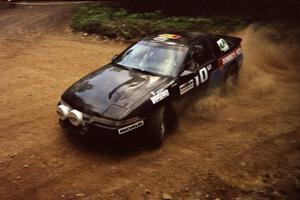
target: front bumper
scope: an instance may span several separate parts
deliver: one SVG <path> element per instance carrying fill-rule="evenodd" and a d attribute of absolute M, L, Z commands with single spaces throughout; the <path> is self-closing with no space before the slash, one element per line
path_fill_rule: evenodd
<path fill-rule="evenodd" d="M 75 126 L 70 123 L 70 121 L 66 120 L 62 120 L 60 119 L 59 121 L 61 128 L 66 129 L 69 131 L 78 133 L 82 135 L 89 135 L 114 137 L 117 136 L 131 135 L 144 130 L 144 121 L 140 121 L 126 126 L 122 126 L 118 127 L 110 126 L 93 122 L 94 123 L 86 123 L 83 125 Z"/>
<path fill-rule="evenodd" d="M 58 109 L 62 105 L 68 108 L 66 110 L 62 115 L 61 109 L 58 113 L 60 119 L 59 120 L 60 126 L 64 129 L 68 129 L 73 130 L 82 134 L 86 134 L 91 132 L 93 133 L 102 134 L 119 135 L 123 135 L 140 130 L 144 127 L 144 123 L 145 119 L 143 119 L 136 117 L 129 120 L 121 121 L 113 120 L 102 118 L 92 116 L 81 112 L 74 109 L 65 103 L 61 101 L 58 105 Z M 74 121 L 74 111 L 80 114 L 80 122 L 75 120 L 75 124 Z"/>

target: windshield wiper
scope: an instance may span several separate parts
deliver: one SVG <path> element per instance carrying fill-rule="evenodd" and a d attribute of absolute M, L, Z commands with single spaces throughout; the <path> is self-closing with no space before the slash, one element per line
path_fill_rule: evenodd
<path fill-rule="evenodd" d="M 141 72 L 145 74 L 148 74 L 156 76 L 161 76 L 161 75 L 156 73 L 141 69 L 141 68 L 128 67 L 123 65 L 121 65 L 117 63 L 113 62 L 112 64 L 118 67 L 124 68 L 124 69 L 137 71 Z"/>
<path fill-rule="evenodd" d="M 147 74 L 158 76 L 159 76 L 159 75 L 153 72 L 152 72 L 139 68 L 130 67 L 129 69 L 130 69 L 141 72 Z"/>
<path fill-rule="evenodd" d="M 115 66 L 119 67 L 129 70 L 132 69 L 123 65 L 118 64 L 118 63 L 113 62 L 111 64 L 115 65 Z"/>

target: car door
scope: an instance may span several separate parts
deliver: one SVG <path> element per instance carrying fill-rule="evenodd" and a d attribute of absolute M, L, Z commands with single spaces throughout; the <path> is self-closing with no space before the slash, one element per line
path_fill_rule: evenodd
<path fill-rule="evenodd" d="M 210 75 L 215 68 L 217 64 L 216 60 L 213 56 L 207 41 L 206 39 L 202 39 L 195 42 L 190 49 L 183 67 L 183 71 L 180 75 L 178 81 L 178 92 L 180 96 L 196 88 L 199 90 L 208 88 L 209 79 Z"/>

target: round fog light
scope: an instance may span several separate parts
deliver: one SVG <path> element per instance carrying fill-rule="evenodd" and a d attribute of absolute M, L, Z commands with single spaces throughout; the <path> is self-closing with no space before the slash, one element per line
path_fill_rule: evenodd
<path fill-rule="evenodd" d="M 59 117 L 61 120 L 65 120 L 69 113 L 70 109 L 70 108 L 64 105 L 59 105 L 57 108 L 57 113 Z"/>
<path fill-rule="evenodd" d="M 83 119 L 83 117 L 82 113 L 76 110 L 71 110 L 73 111 L 69 112 L 68 117 L 70 121 L 71 124 L 75 126 L 79 126 L 81 123 Z"/>

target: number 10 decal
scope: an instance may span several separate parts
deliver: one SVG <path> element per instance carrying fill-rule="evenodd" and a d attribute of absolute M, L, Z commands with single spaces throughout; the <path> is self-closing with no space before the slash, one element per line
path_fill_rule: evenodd
<path fill-rule="evenodd" d="M 208 80 L 208 70 L 209 72 L 212 68 L 211 64 L 209 65 L 208 66 L 203 68 L 199 70 L 200 82 L 202 83 Z"/>
<path fill-rule="evenodd" d="M 182 95 L 189 91 L 195 87 L 199 86 L 199 84 L 202 83 L 208 80 L 209 76 L 208 77 L 208 72 L 212 69 L 212 65 L 211 64 L 199 70 L 198 74 L 200 75 L 198 76 L 197 74 L 194 78 L 194 82 L 193 79 L 192 79 L 185 83 L 179 86 L 180 94 L 181 95 Z M 200 83 L 199 82 L 199 78 L 200 76 Z"/>

